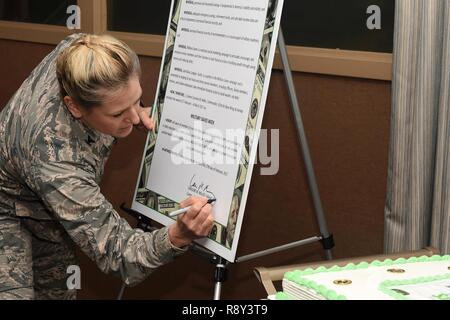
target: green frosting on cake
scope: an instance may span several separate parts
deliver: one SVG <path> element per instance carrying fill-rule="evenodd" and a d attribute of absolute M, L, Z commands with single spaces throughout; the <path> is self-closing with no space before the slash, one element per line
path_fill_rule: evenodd
<path fill-rule="evenodd" d="M 293 300 L 295 299 L 288 294 L 284 292 L 277 292 L 275 296 L 275 299 L 278 300 Z"/>
<path fill-rule="evenodd" d="M 437 300 L 450 300 L 450 295 L 445 293 L 442 293 L 440 294 L 436 296 L 435 296 Z"/>
<path fill-rule="evenodd" d="M 329 269 L 330 272 L 337 271 L 341 270 L 340 269 L 340 267 L 336 265 L 335 265 L 330 268 Z"/>
<path fill-rule="evenodd" d="M 356 265 L 357 269 L 365 269 L 369 267 L 369 263 L 367 262 L 362 262 Z"/>
<path fill-rule="evenodd" d="M 379 290 L 388 295 L 396 299 L 403 300 L 407 300 L 407 296 L 404 295 L 396 291 L 397 288 L 390 288 L 394 286 L 412 285 L 425 283 L 430 282 L 450 279 L 450 274 L 445 274 L 443 275 L 432 276 L 426 277 L 419 277 L 411 279 L 401 280 L 387 280 L 382 282 L 379 286 Z M 449 295 L 443 293 L 436 296 L 436 300 L 448 300 L 446 299 L 442 299 Z M 441 261 L 439 260 L 429 260 L 432 261 Z"/>
<path fill-rule="evenodd" d="M 444 261 L 450 261 L 450 255 L 439 256 L 439 255 L 430 256 L 412 257 L 407 259 L 403 258 L 393 259 L 387 259 L 383 261 L 375 260 L 369 263 L 367 262 L 361 262 L 357 264 L 350 263 L 342 267 L 335 265 L 329 268 L 322 266 L 315 269 L 309 268 L 302 270 L 296 270 L 287 272 L 284 277 L 288 280 L 311 289 L 318 293 L 326 299 L 331 300 L 346 300 L 347 298 L 343 295 L 337 294 L 334 290 L 328 289 L 325 286 L 317 284 L 315 281 L 304 278 L 304 276 L 325 272 L 327 273 L 332 272 L 365 269 L 371 266 L 379 267 L 412 263 L 421 262 Z M 379 289 L 384 293 L 396 299 L 404 300 L 406 297 L 400 293 L 392 290 L 389 287 L 396 285 L 418 284 L 420 283 L 450 278 L 450 275 L 444 275 L 446 278 L 440 279 L 443 276 L 423 277 L 398 281 L 394 280 L 387 280 L 381 283 Z"/>
<path fill-rule="evenodd" d="M 383 264 L 384 263 L 378 260 L 375 260 L 368 265 L 371 266 L 369 265 L 375 266 L 382 266 Z"/>

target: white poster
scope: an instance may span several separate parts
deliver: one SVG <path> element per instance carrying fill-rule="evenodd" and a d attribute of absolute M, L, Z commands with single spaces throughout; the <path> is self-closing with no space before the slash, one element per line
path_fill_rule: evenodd
<path fill-rule="evenodd" d="M 179 209 L 179 202 L 191 195 L 198 195 L 216 199 L 213 208 L 215 223 L 209 237 L 196 242 L 229 261 L 234 262 L 251 177 L 270 78 L 283 4 L 283 0 L 173 0 L 161 70 L 153 115 L 156 126 L 155 132 L 149 134 L 134 198 L 133 209 L 165 225 L 173 223 L 177 219 L 169 216 L 170 212 Z"/>

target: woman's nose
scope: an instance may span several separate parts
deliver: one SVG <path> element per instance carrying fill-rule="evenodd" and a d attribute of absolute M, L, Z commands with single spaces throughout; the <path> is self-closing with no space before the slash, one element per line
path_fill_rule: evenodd
<path fill-rule="evenodd" d="M 131 108 L 131 110 L 129 116 L 129 122 L 130 120 L 133 125 L 136 125 L 140 123 L 140 119 L 138 114 L 135 108 Z"/>

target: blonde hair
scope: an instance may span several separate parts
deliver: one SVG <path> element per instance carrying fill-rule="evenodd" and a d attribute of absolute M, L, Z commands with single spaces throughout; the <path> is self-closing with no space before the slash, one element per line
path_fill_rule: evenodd
<path fill-rule="evenodd" d="M 57 78 L 59 83 L 62 96 L 69 96 L 82 106 L 88 108 L 101 105 L 107 90 L 113 90 L 118 89 L 126 84 L 131 76 L 135 75 L 140 76 L 140 65 L 137 55 L 123 42 L 115 38 L 108 35 L 83 35 L 76 40 L 57 57 Z"/>

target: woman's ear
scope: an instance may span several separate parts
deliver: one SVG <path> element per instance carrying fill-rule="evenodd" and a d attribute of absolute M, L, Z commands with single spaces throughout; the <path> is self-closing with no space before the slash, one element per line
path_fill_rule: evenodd
<path fill-rule="evenodd" d="M 72 115 L 77 119 L 81 119 L 83 115 L 83 113 L 81 108 L 70 96 L 66 96 L 63 98 L 64 102 L 64 103 Z"/>

